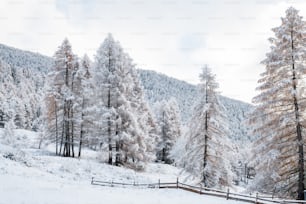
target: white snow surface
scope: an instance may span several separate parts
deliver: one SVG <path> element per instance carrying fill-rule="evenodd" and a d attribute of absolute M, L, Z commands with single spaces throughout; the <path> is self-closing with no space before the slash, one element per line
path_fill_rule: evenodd
<path fill-rule="evenodd" d="M 18 130 L 14 131 L 14 135 L 18 138 L 13 144 L 4 144 L 3 137 L 5 133 L 1 128 L 0 130 L 0 204 L 88 204 L 108 203 L 123 204 L 147 204 L 154 203 L 167 204 L 172 203 L 181 204 L 190 203 L 195 204 L 199 203 L 220 204 L 242 203 L 235 201 L 227 200 L 223 198 L 217 198 L 205 195 L 200 195 L 193 193 L 176 189 L 149 189 L 114 187 L 106 187 L 91 185 L 91 178 L 94 177 L 99 180 L 106 181 L 112 181 L 130 183 L 156 183 L 159 179 L 163 182 L 175 182 L 178 176 L 181 180 L 186 180 L 187 175 L 180 173 L 181 170 L 173 166 L 162 164 L 148 164 L 146 169 L 142 172 L 137 172 L 133 170 L 121 167 L 110 166 L 99 161 L 99 153 L 89 150 L 83 152 L 84 157 L 80 159 L 55 156 L 53 152 L 54 147 L 47 147 L 42 149 L 38 149 L 38 134 L 30 131 L 22 130 Z"/>

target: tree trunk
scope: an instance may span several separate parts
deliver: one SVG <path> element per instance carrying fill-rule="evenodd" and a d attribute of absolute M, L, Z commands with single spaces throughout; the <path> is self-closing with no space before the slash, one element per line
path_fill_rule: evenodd
<path fill-rule="evenodd" d="M 65 115 L 63 115 L 62 130 L 61 137 L 60 150 L 60 154 L 59 152 L 60 156 L 62 154 L 64 157 L 65 148 L 63 151 L 63 153 L 62 153 L 63 145 L 66 145 L 64 143 L 64 139 L 65 125 L 64 120 L 65 122 Z M 64 110 L 65 108 L 65 103 L 64 105 Z"/>
<path fill-rule="evenodd" d="M 204 150 L 203 165 L 203 179 L 204 187 L 207 187 L 206 178 L 206 174 L 205 169 L 207 165 L 207 142 L 208 138 L 207 134 L 208 126 L 207 122 L 208 124 L 208 118 L 207 120 L 208 116 L 206 112 L 205 119 L 205 128 L 204 143 Z"/>
<path fill-rule="evenodd" d="M 72 101 L 70 101 L 71 109 L 70 121 L 71 125 L 71 145 L 72 157 L 76 156 L 75 155 L 74 150 L 74 123 L 73 118 L 74 120 L 73 116 L 74 114 L 73 109 L 73 105 Z"/>
<path fill-rule="evenodd" d="M 85 100 L 83 95 L 82 105 L 82 109 L 81 120 L 80 135 L 79 147 L 78 156 L 80 159 L 81 155 L 81 151 L 83 139 L 83 135 L 84 131 L 83 128 L 85 127 L 83 126 L 84 120 L 83 122 L 84 118 L 85 113 L 84 115 Z"/>
<path fill-rule="evenodd" d="M 111 165 L 113 164 L 112 157 L 112 145 L 111 130 L 111 119 L 109 116 L 108 121 L 108 134 L 109 150 L 109 159 L 108 163 Z M 110 102 L 111 98 L 110 97 L 111 93 L 110 95 L 110 89 L 109 87 L 108 94 L 108 109 L 110 110 L 111 107 Z"/>
<path fill-rule="evenodd" d="M 69 133 L 70 134 L 69 122 L 68 118 L 69 120 L 69 105 L 67 101 L 65 99 L 66 108 L 64 109 L 65 121 L 64 120 L 65 126 L 65 139 L 66 137 L 65 146 L 65 156 L 68 157 L 70 156 L 70 137 Z"/>
<path fill-rule="evenodd" d="M 120 152 L 119 141 L 116 141 L 116 156 L 115 165 L 118 166 L 119 166 L 119 165 L 121 162 L 121 157 Z"/>
<path fill-rule="evenodd" d="M 299 112 L 299 107 L 296 93 L 297 91 L 296 72 L 295 67 L 294 50 L 293 33 L 293 29 L 291 32 L 291 39 L 292 53 L 291 58 L 292 56 L 292 81 L 294 93 L 293 94 L 294 106 L 295 110 L 296 128 L 297 137 L 298 151 L 298 173 L 299 171 L 298 180 L 298 199 L 300 200 L 304 200 L 304 157 L 303 144 L 303 140 L 302 136 Z"/>
<path fill-rule="evenodd" d="M 58 155 L 58 125 L 57 116 L 58 118 L 57 113 L 57 106 L 56 101 L 54 98 L 54 102 L 55 116 L 55 127 L 56 131 L 55 129 L 56 133 L 56 155 Z"/>
<path fill-rule="evenodd" d="M 111 166 L 113 163 L 112 156 L 112 146 L 111 129 L 111 119 L 109 116 L 108 121 L 108 134 L 109 150 L 109 160 L 108 162 Z M 111 110 L 111 82 L 109 78 L 108 79 L 108 93 L 107 104 L 108 110 Z M 112 72 L 111 67 L 111 62 L 112 52 L 110 48 L 108 51 L 108 70 L 110 73 Z"/>
<path fill-rule="evenodd" d="M 207 111 L 209 110 L 206 110 L 205 117 L 205 128 L 204 143 L 204 147 L 203 164 L 203 179 L 204 187 L 207 187 L 206 174 L 205 169 L 207 165 L 207 150 L 208 144 L 207 146 L 208 138 L 208 134 L 207 136 L 208 128 L 208 113 Z M 205 103 L 208 104 L 208 95 L 207 91 L 208 87 L 208 83 L 206 80 L 205 97 Z"/>
<path fill-rule="evenodd" d="M 164 146 L 162 150 L 162 154 L 161 157 L 162 155 L 161 161 L 165 162 L 166 160 L 166 151 L 165 147 L 166 149 L 165 145 L 166 147 L 165 140 L 166 135 L 165 128 L 165 111 L 163 111 L 162 116 L 162 134 L 163 146 Z"/>
<path fill-rule="evenodd" d="M 116 133 L 115 133 L 117 138 L 118 138 L 116 142 L 116 156 L 115 165 L 118 166 L 119 166 L 120 162 L 121 164 L 121 160 L 120 145 L 120 140 L 118 136 L 119 134 L 119 129 L 118 124 L 116 119 Z M 116 118 L 118 119 L 118 115 Z"/>
<path fill-rule="evenodd" d="M 63 150 L 62 146 L 63 148 L 64 138 L 64 122 L 62 125 L 62 130 L 61 137 L 60 146 L 59 155 L 63 154 L 62 153 L 62 148 Z"/>
<path fill-rule="evenodd" d="M 73 101 L 71 100 L 69 100 L 70 110 L 70 114 L 69 121 L 71 124 L 71 145 L 72 157 L 75 157 L 74 146 L 74 110 Z M 74 85 L 74 79 L 76 72 L 73 72 L 72 74 L 71 85 L 71 89 L 73 94 L 75 94 Z"/>

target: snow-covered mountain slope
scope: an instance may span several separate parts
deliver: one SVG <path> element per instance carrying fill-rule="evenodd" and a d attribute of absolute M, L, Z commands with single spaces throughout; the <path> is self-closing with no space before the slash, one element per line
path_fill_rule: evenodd
<path fill-rule="evenodd" d="M 18 204 L 22 203 L 37 204 L 43 203 L 78 204 L 89 203 L 93 204 L 104 203 L 131 203 L 135 204 L 148 203 L 160 203 L 162 204 L 175 203 L 179 204 L 188 203 L 198 204 L 203 203 L 220 204 L 224 203 L 231 204 L 240 203 L 235 201 L 229 201 L 223 198 L 218 198 L 191 193 L 175 189 L 164 190 L 160 189 L 115 188 L 98 186 L 91 185 L 91 177 L 104 181 L 113 181 L 129 183 L 156 183 L 159 179 L 163 182 L 173 182 L 178 177 L 183 180 L 186 175 L 180 173 L 181 169 L 165 164 L 148 164 L 147 168 L 142 172 L 137 172 L 133 170 L 122 167 L 116 167 L 101 163 L 98 159 L 100 153 L 87 150 L 84 154 L 84 158 L 80 159 L 59 157 L 54 155 L 53 151 L 47 149 L 38 149 L 39 139 L 39 135 L 34 132 L 22 130 L 15 130 L 14 133 L 16 140 L 9 143 L 5 140 L 6 134 L 5 129 L 0 129 L 0 179 L 1 183 L 0 188 L 0 204 Z"/>
<path fill-rule="evenodd" d="M 143 86 L 145 91 L 145 96 L 151 105 L 154 105 L 154 103 L 164 100 L 168 100 L 173 97 L 177 100 L 179 108 L 181 112 L 182 121 L 187 122 L 190 117 L 192 113 L 192 107 L 197 99 L 198 97 L 198 91 L 196 86 L 190 84 L 184 81 L 179 80 L 153 71 L 147 70 L 143 70 L 139 69 L 138 72 Z"/>
<path fill-rule="evenodd" d="M 167 100 L 172 97 L 173 97 L 177 100 L 181 113 L 183 123 L 187 123 L 192 113 L 192 108 L 198 97 L 198 91 L 196 86 L 180 80 L 152 71 L 138 69 L 140 79 L 145 91 L 145 96 L 151 105 L 158 101 Z M 19 67 L 34 70 L 34 74 L 37 70 L 41 73 L 46 74 L 53 64 L 53 58 L 36 53 L 35 53 L 14 48 L 1 44 L 0 45 L 0 59 L 15 68 Z M 252 109 L 252 105 L 239 101 L 221 96 L 221 101 L 225 108 L 227 116 L 229 120 L 230 138 L 235 141 L 239 141 L 243 143 L 247 143 L 253 138 L 247 134 L 247 125 L 245 125 L 247 112 Z M 40 78 L 35 80 L 41 80 Z"/>
<path fill-rule="evenodd" d="M 227 97 L 222 96 L 221 95 L 220 100 L 224 107 L 226 116 L 227 116 L 227 120 L 229 121 L 229 126 L 228 126 L 231 139 L 236 142 L 240 142 L 241 144 L 250 143 L 250 142 L 255 140 L 256 139 L 254 136 L 250 135 L 250 127 L 247 123 L 247 121 L 248 115 L 253 108 L 253 106 L 247 103 L 242 102 L 234 99 L 231 99 Z"/>
<path fill-rule="evenodd" d="M 167 100 L 173 97 L 177 100 L 181 113 L 182 121 L 186 123 L 192 115 L 193 107 L 198 100 L 199 95 L 197 87 L 186 82 L 158 73 L 154 71 L 144 70 L 138 70 L 142 84 L 145 90 L 145 95 L 151 105 L 159 101 L 163 100 Z M 252 109 L 252 105 L 236 100 L 228 98 L 229 97 L 220 96 L 221 103 L 225 109 L 225 115 L 227 116 L 229 123 L 229 128 L 230 138 L 235 141 L 243 143 L 248 143 L 252 141 L 252 137 L 248 135 L 248 128 L 246 124 L 247 114 Z"/>
<path fill-rule="evenodd" d="M 0 59 L 1 59 L 5 62 L 13 67 L 15 67 L 28 68 L 28 69 L 41 71 L 45 73 L 48 71 L 53 64 L 53 59 L 49 57 L 42 55 L 38 53 L 34 53 L 29 51 L 26 51 L 0 44 Z"/>

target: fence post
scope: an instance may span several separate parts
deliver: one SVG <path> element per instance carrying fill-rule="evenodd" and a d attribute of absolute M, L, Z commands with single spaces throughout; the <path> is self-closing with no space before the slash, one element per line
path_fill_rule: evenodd
<path fill-rule="evenodd" d="M 230 191 L 228 187 L 227 192 L 226 198 L 228 201 L 229 197 Z"/>
<path fill-rule="evenodd" d="M 202 193 L 202 185 L 200 185 L 200 196 Z"/>
<path fill-rule="evenodd" d="M 158 181 L 158 186 L 160 189 L 160 178 Z"/>
<path fill-rule="evenodd" d="M 176 186 L 178 189 L 179 185 L 179 178 L 177 177 Z"/>
<path fill-rule="evenodd" d="M 91 184 L 93 184 L 94 178 L 95 177 L 92 177 Z"/>
<path fill-rule="evenodd" d="M 111 182 L 111 187 L 113 187 L 113 179 Z"/>
<path fill-rule="evenodd" d="M 258 191 L 256 194 L 256 198 L 255 203 L 256 204 L 258 200 Z"/>

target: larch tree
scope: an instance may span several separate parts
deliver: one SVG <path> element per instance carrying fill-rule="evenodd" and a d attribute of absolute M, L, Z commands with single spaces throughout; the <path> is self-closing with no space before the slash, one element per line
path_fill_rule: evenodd
<path fill-rule="evenodd" d="M 117 72 L 120 65 L 122 65 L 121 47 L 117 46 L 117 45 L 112 36 L 108 36 L 104 41 L 98 50 L 95 57 L 94 72 L 94 84 L 96 89 L 97 95 L 97 110 L 105 109 L 100 118 L 101 134 L 102 139 L 101 144 L 107 144 L 108 148 L 108 163 L 112 165 L 114 162 L 114 157 L 117 155 L 112 155 L 117 147 L 117 151 L 118 150 L 115 154 L 120 154 L 118 149 L 119 147 L 118 141 L 119 129 L 118 124 L 120 123 L 117 110 L 120 104 L 118 103 L 119 93 L 119 80 Z M 119 156 L 117 156 L 117 164 L 119 164 Z"/>
<path fill-rule="evenodd" d="M 252 100 L 257 105 L 250 121 L 255 125 L 254 133 L 260 136 L 255 146 L 255 154 L 257 155 L 258 173 L 258 179 L 265 180 L 267 176 L 274 175 L 269 180 L 275 188 L 276 193 L 294 198 L 303 199 L 303 194 L 305 182 L 304 168 L 305 168 L 304 156 L 305 126 L 305 114 L 306 101 L 303 95 L 305 86 L 303 82 L 306 72 L 305 62 L 306 52 L 306 24 L 298 14 L 298 10 L 291 7 L 286 10 L 286 17 L 282 18 L 282 24 L 278 27 L 272 29 L 276 36 L 269 39 L 271 46 L 271 51 L 266 54 L 266 59 L 261 62 L 265 65 L 265 70 L 261 75 L 257 89 L 261 93 Z M 264 182 L 258 181 L 258 188 L 268 190 L 263 186 Z"/>
<path fill-rule="evenodd" d="M 85 54 L 80 63 L 80 68 L 77 74 L 78 82 L 78 86 L 80 97 L 79 96 L 80 102 L 80 107 L 79 105 L 80 113 L 79 142 L 79 150 L 78 157 L 81 157 L 81 152 L 82 146 L 86 145 L 91 148 L 99 143 L 96 137 L 98 128 L 95 123 L 96 117 L 97 119 L 98 114 L 95 110 L 95 98 L 94 87 L 92 81 L 92 64 L 88 56 Z"/>
<path fill-rule="evenodd" d="M 143 88 L 140 82 L 138 74 L 132 63 L 132 60 L 128 57 L 127 57 L 129 65 L 133 67 L 130 71 L 132 81 L 132 85 L 129 90 L 127 95 L 127 99 L 131 106 L 132 111 L 134 114 L 138 124 L 139 128 L 138 133 L 139 131 L 138 137 L 143 138 L 144 144 L 137 150 L 142 153 L 133 152 L 134 157 L 138 157 L 140 156 L 139 160 L 148 161 L 153 161 L 156 157 L 156 149 L 158 137 L 157 132 L 157 128 L 156 123 L 153 117 L 153 115 L 144 97 Z M 141 141 L 143 139 L 137 138 L 133 139 L 137 141 Z"/>
<path fill-rule="evenodd" d="M 158 160 L 162 161 L 168 164 L 170 164 L 174 162 L 172 158 L 170 158 L 170 152 L 177 139 L 181 136 L 181 126 L 180 122 L 181 120 L 178 106 L 177 101 L 173 98 L 172 98 L 168 101 L 162 101 L 159 108 L 158 118 L 160 129 L 160 142 L 158 146 L 160 150 L 158 153 Z"/>
<path fill-rule="evenodd" d="M 100 143 L 108 146 L 108 163 L 118 165 L 122 164 L 127 165 L 131 165 L 138 168 L 142 166 L 142 163 L 147 161 L 147 143 L 145 131 L 146 127 L 142 127 L 139 118 L 140 114 L 148 114 L 145 112 L 140 112 L 140 106 L 143 102 L 142 94 L 137 93 L 142 90 L 135 77 L 134 70 L 135 65 L 133 64 L 131 59 L 123 50 L 120 44 L 114 40 L 110 33 L 99 48 L 95 57 L 94 72 L 94 83 L 97 95 L 97 110 L 104 110 L 101 115 L 100 122 L 101 137 L 104 139 Z"/>
<path fill-rule="evenodd" d="M 230 168 L 229 160 L 227 158 L 230 153 L 230 142 L 227 136 L 227 122 L 225 117 L 222 112 L 222 107 L 220 104 L 217 93 L 218 84 L 215 80 L 215 75 L 212 74 L 210 69 L 205 65 L 200 76 L 201 85 L 200 83 L 201 97 L 198 103 L 194 108 L 193 115 L 189 124 L 189 132 L 187 133 L 188 141 L 186 145 L 186 153 L 184 156 L 185 169 L 189 172 L 198 177 L 201 178 L 201 183 L 206 187 L 220 187 L 229 186 L 231 183 L 231 178 L 232 174 Z"/>
<path fill-rule="evenodd" d="M 76 143 L 75 133 L 76 123 L 75 109 L 77 106 L 75 98 L 76 97 L 75 93 L 77 92 L 75 81 L 76 83 L 76 75 L 78 68 L 77 57 L 73 53 L 68 39 L 65 39 L 59 48 L 56 52 L 54 57 L 55 61 L 54 69 L 49 75 L 49 89 L 45 99 L 46 103 L 47 110 L 48 126 L 48 131 L 50 140 L 55 143 L 56 147 L 56 154 L 57 154 L 69 157 L 71 156 L 74 157 L 75 155 L 74 146 Z"/>

